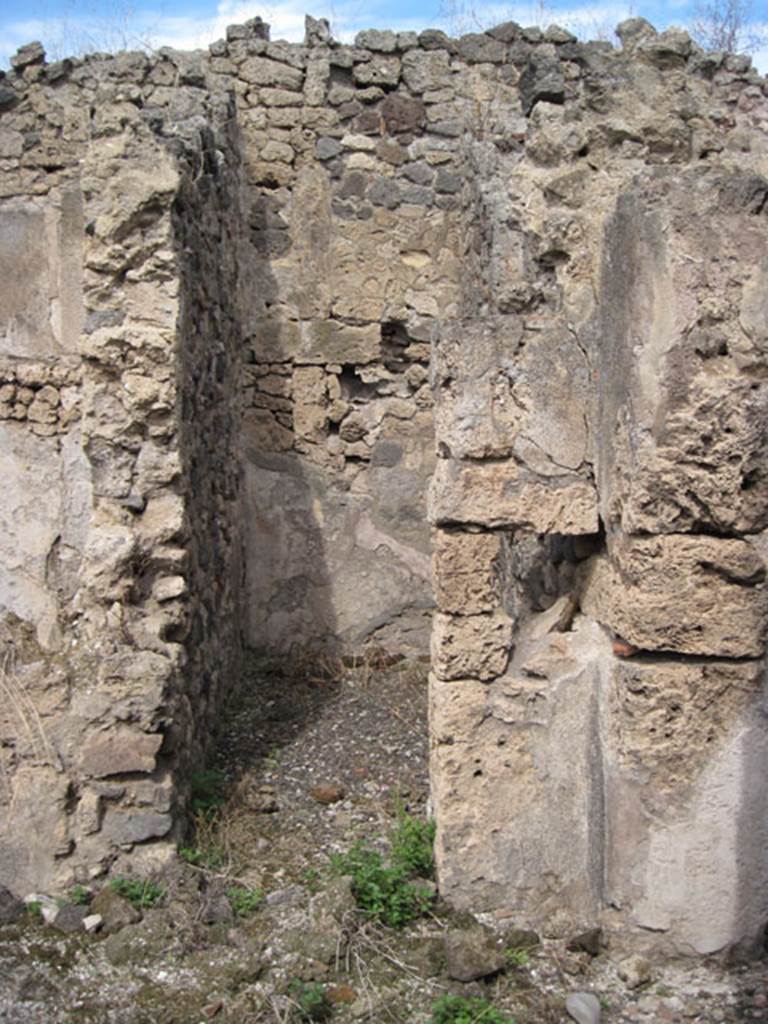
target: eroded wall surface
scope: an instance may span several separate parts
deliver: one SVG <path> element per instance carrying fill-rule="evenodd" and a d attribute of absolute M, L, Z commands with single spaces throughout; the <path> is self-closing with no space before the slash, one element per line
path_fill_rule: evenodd
<path fill-rule="evenodd" d="M 137 54 L 45 66 L 40 46 L 21 50 L 0 91 L 0 226 L 3 278 L 0 288 L 2 495 L 0 782 L 0 880 L 18 892 L 62 888 L 110 869 L 144 871 L 174 851 L 185 765 L 198 763 L 226 687 L 232 684 L 238 659 L 241 569 L 239 496 L 237 379 L 241 354 L 232 240 L 239 207 L 236 146 L 225 129 L 213 134 L 210 124 L 226 125 L 229 100 L 195 87 L 180 91 L 185 110 L 179 111 L 166 87 L 182 80 L 180 67 Z M 200 269 L 192 264 L 191 244 L 201 250 Z M 178 203 L 190 210 L 181 230 Z"/>
<path fill-rule="evenodd" d="M 8 645 L 2 750 L 9 816 L 0 843 L 0 874 L 22 889 L 167 854 L 178 826 L 184 766 L 200 753 L 241 644 L 423 652 L 432 619 L 431 767 L 441 891 L 457 905 L 560 935 L 599 923 L 628 946 L 698 954 L 757 947 L 768 919 L 765 673 L 766 396 L 768 163 L 766 84 L 743 57 L 703 54 L 678 30 L 658 34 L 639 18 L 621 25 L 622 49 L 507 23 L 485 34 L 363 32 L 352 47 L 333 44 L 325 24 L 309 19 L 305 46 L 273 42 L 259 19 L 233 28 L 205 54 L 124 55 L 47 66 L 32 46 L 0 84 L 2 429 L 6 432 L 2 604 Z"/>
<path fill-rule="evenodd" d="M 432 771 L 442 889 L 451 900 L 502 919 L 522 917 L 553 936 L 601 923 L 620 945 L 696 954 L 760 948 L 768 915 L 766 837 L 765 545 L 766 497 L 765 273 L 767 184 L 765 83 L 740 60 L 698 54 L 682 32 L 656 33 L 636 19 L 621 26 L 624 51 L 566 43 L 523 48 L 515 69 L 485 66 L 489 105 L 465 146 L 468 285 L 458 321 L 442 328 L 433 353 L 438 459 L 431 495 L 438 611 L 433 628 Z"/>

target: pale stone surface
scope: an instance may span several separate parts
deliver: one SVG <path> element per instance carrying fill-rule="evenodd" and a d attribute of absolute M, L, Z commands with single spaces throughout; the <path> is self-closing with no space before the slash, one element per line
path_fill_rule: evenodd
<path fill-rule="evenodd" d="M 510 656 L 513 623 L 505 613 L 499 612 L 493 614 L 452 616 L 439 612 L 433 617 L 432 644 L 432 663 L 435 674 L 442 679 L 476 678 L 486 682 L 504 673 Z"/>
<path fill-rule="evenodd" d="M 597 497 L 593 484 L 569 477 L 545 482 L 526 473 L 512 460 L 484 463 L 438 459 L 434 476 L 430 485 L 429 512 L 431 521 L 436 524 L 469 523 L 490 527 L 515 525 L 541 533 L 588 534 L 597 532 Z"/>
<path fill-rule="evenodd" d="M 754 547 L 745 541 L 676 535 L 651 538 L 631 538 L 610 546 L 612 557 L 600 557 L 590 571 L 582 599 L 582 607 L 626 641 L 640 649 L 733 657 L 755 657 L 763 654 L 768 623 L 768 593 L 765 588 L 766 566 Z"/>
<path fill-rule="evenodd" d="M 764 694 L 763 670 L 759 662 L 698 661 L 678 662 L 667 659 L 650 663 L 616 663 L 612 676 L 608 759 L 613 769 L 606 782 L 608 834 L 617 837 L 608 846 L 607 871 L 608 897 L 614 902 L 631 906 L 631 924 L 649 939 L 673 931 L 685 952 L 703 954 L 718 952 L 733 941 L 736 920 L 746 952 L 757 939 L 766 914 L 765 881 L 768 877 L 761 855 L 766 839 L 764 787 L 760 784 L 768 758 L 768 743 L 762 723 Z M 744 901 L 745 878 L 758 884 L 750 901 Z M 687 810 L 680 816 L 681 802 Z"/>
<path fill-rule="evenodd" d="M 439 611 L 461 615 L 468 615 L 492 611 L 498 606 L 500 597 L 500 583 L 497 562 L 501 553 L 501 537 L 495 533 L 467 534 L 436 530 L 433 534 L 435 597 Z"/>
<path fill-rule="evenodd" d="M 82 317 L 81 251 L 82 201 L 77 193 L 72 192 L 65 195 L 59 208 L 37 202 L 8 201 L 0 206 L 0 353 L 14 356 L 37 357 L 75 350 Z"/>
<path fill-rule="evenodd" d="M 526 334 L 518 317 L 501 317 L 457 322 L 446 326 L 434 349 L 432 368 L 433 385 L 439 394 L 436 410 L 436 426 L 441 439 L 456 459 L 496 459 L 514 454 L 544 476 L 557 476 L 580 469 L 587 457 L 588 374 L 585 356 L 572 335 L 564 330 L 544 329 Z"/>
<path fill-rule="evenodd" d="M 449 682 L 432 677 L 430 683 L 433 798 L 439 811 L 437 842 L 440 890 L 452 902 L 473 912 L 498 911 L 500 918 L 510 914 L 547 933 L 566 934 L 594 919 L 600 905 L 602 822 L 599 810 L 602 798 L 602 772 L 599 742 L 600 659 L 609 650 L 596 627 L 585 624 L 576 633 L 566 634 L 551 654 L 549 676 L 526 676 L 513 668 L 491 684 L 465 678 Z M 514 820 L 514 840 L 505 831 Z"/>

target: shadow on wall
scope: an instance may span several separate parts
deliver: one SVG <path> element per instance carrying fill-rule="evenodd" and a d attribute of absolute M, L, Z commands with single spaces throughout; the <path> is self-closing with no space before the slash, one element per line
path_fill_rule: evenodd
<path fill-rule="evenodd" d="M 249 231 L 243 267 L 245 342 L 243 447 L 247 643 L 257 648 L 283 652 L 307 648 L 338 654 L 370 646 L 409 656 L 427 655 L 432 608 L 429 529 L 426 521 L 425 492 L 433 461 L 431 414 L 421 391 L 428 390 L 429 343 L 404 327 L 363 318 L 363 309 L 351 324 L 335 314 L 329 282 L 344 272 L 331 265 L 337 230 L 330 211 L 331 182 L 325 170 L 309 168 L 288 196 L 281 189 L 254 194 L 248 216 Z"/>
<path fill-rule="evenodd" d="M 295 395 L 293 356 L 289 342 L 290 332 L 267 316 L 278 298 L 279 288 L 270 260 L 290 244 L 279 202 L 270 194 L 255 194 L 248 216 L 249 234 L 243 241 L 241 294 L 245 324 L 255 323 L 254 336 L 244 338 L 244 407 L 242 423 L 245 609 L 245 642 L 260 649 L 288 652 L 308 648 L 336 653 L 337 627 L 324 535 L 328 525 L 322 516 L 327 485 L 319 471 L 312 472 L 302 454 L 295 451 L 295 404 L 312 396 Z M 319 367 L 307 367 L 317 375 L 323 374 Z"/>
<path fill-rule="evenodd" d="M 748 937 L 742 947 L 735 950 L 738 960 L 764 956 L 768 951 L 768 874 L 765 851 L 768 847 L 768 674 L 763 670 L 760 690 L 739 738 L 740 749 L 736 758 L 740 774 L 740 797 L 734 846 L 735 852 L 735 868 L 738 878 L 738 905 L 736 909 L 736 920 L 745 922 L 745 931 Z M 751 1007 L 753 993 L 745 993 L 744 1007 Z"/>

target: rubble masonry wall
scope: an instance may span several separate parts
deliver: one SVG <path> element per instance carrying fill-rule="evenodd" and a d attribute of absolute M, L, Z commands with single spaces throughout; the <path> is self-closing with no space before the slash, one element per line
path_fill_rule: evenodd
<path fill-rule="evenodd" d="M 452 41 L 441 33 L 362 32 L 353 46 L 339 46 L 310 18 L 305 46 L 274 42 L 257 18 L 204 52 L 102 55 L 49 65 L 32 45 L 0 83 L 0 427 L 6 486 L 0 502 L 4 655 L 0 720 L 0 880 L 19 890 L 83 880 L 112 867 L 146 869 L 170 854 L 181 825 L 186 767 L 200 756 L 236 668 L 241 644 L 423 654 L 432 628 L 431 766 L 441 890 L 453 903 L 558 934 L 597 922 L 635 947 L 700 954 L 759 945 L 768 915 L 765 682 L 766 403 L 768 154 L 766 82 L 740 57 L 702 53 L 677 29 L 658 34 L 639 18 L 621 25 L 622 50 L 512 24 Z"/>

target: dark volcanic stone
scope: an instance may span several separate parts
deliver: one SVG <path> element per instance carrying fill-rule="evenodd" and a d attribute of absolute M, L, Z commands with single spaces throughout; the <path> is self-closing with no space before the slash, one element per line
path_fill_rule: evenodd
<path fill-rule="evenodd" d="M 0 886 L 0 926 L 14 923 L 22 917 L 25 911 L 24 904 L 11 893 L 7 888 Z"/>
<path fill-rule="evenodd" d="M 529 115 L 536 103 L 542 101 L 557 103 L 563 103 L 565 98 L 565 79 L 560 62 L 555 58 L 533 52 L 521 77 L 519 86 L 522 105 L 525 114 Z"/>

